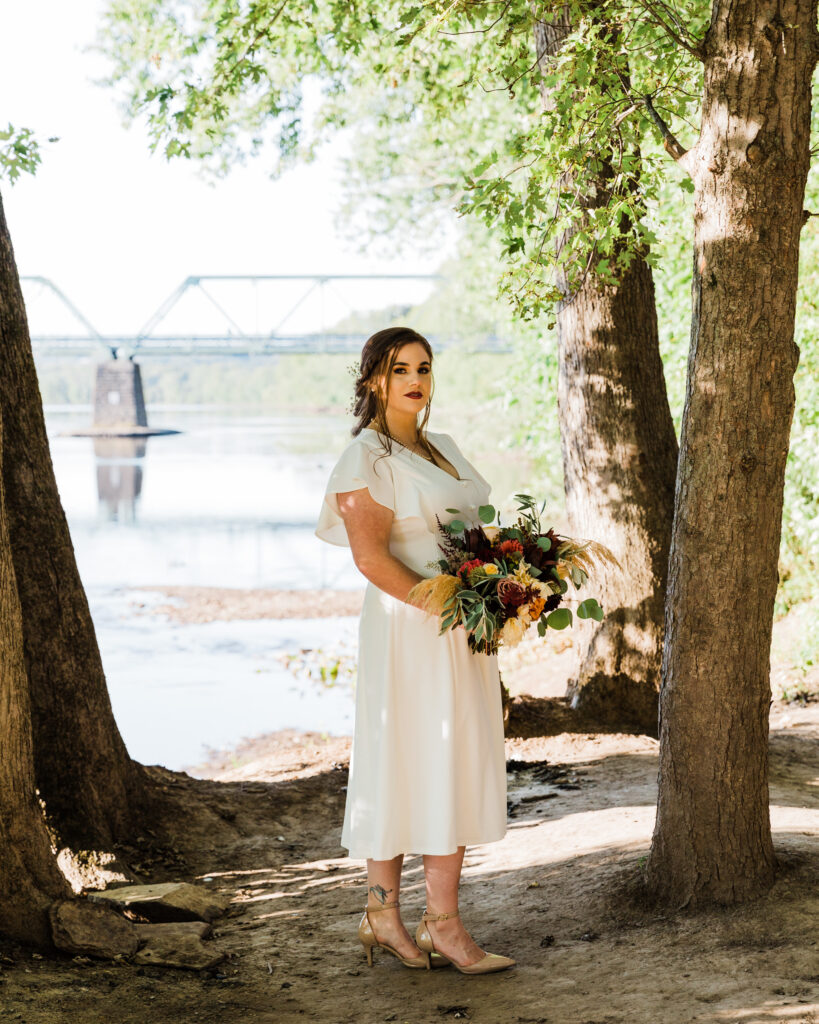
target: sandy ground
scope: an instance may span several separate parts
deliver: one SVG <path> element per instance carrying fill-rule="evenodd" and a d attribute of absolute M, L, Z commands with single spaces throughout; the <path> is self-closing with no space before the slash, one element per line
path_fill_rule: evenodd
<path fill-rule="evenodd" d="M 177 623 L 204 623 L 218 620 L 304 618 L 359 615 L 364 595 L 364 590 L 270 590 L 171 585 L 128 588 L 136 591 L 143 590 L 163 594 L 173 599 L 171 603 L 152 606 L 146 613 L 166 616 Z"/>
<path fill-rule="evenodd" d="M 777 882 L 766 898 L 746 906 L 695 913 L 662 913 L 640 903 L 640 869 L 650 844 L 656 795 L 657 743 L 650 737 L 576 730 L 565 713 L 555 736 L 507 740 L 509 817 L 505 839 L 467 851 L 461 899 L 463 917 L 483 947 L 516 957 L 517 967 L 490 977 L 466 977 L 453 970 L 410 971 L 382 951 L 369 969 L 355 932 L 365 898 L 364 864 L 348 860 L 339 844 L 350 740 L 284 732 L 247 742 L 186 773 L 152 769 L 166 801 L 165 826 L 122 853 L 141 866 L 143 881 L 197 881 L 231 897 L 231 909 L 216 925 L 212 943 L 229 957 L 220 967 L 204 973 L 34 955 L 20 947 L 0 943 L 0 1005 L 3 1020 L 33 1024 L 129 1024 L 178 1021 L 220 1024 L 297 1021 L 432 1024 L 458 1019 L 491 1024 L 819 1024 L 819 705 L 775 705 L 771 717 L 771 811 L 779 868 Z M 424 904 L 421 860 L 407 858 L 401 900 L 405 920 L 413 932 Z M 524 656 L 511 675 L 533 671 Z"/>

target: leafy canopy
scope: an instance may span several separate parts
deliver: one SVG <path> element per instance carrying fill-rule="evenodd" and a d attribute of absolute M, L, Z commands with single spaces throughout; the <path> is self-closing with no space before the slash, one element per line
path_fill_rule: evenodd
<path fill-rule="evenodd" d="M 593 260 L 596 274 L 611 281 L 655 240 L 645 210 L 658 202 L 669 179 L 677 189 L 691 186 L 657 141 L 656 127 L 643 96 L 666 122 L 685 127 L 695 117 L 702 83 L 696 48 L 706 26 L 707 8 L 697 0 L 682 0 L 672 8 L 663 0 L 606 0 L 596 6 L 574 0 L 563 6 L 572 27 L 554 58 L 540 67 L 535 50 L 535 24 L 552 16 L 555 8 L 538 0 L 435 0 L 422 4 L 250 0 L 110 0 L 97 45 L 112 61 L 108 82 L 118 89 L 129 117 L 146 117 L 152 145 L 170 157 L 198 159 L 211 174 L 225 174 L 235 163 L 263 154 L 275 176 L 298 160 L 313 158 L 320 144 L 340 128 L 352 132 L 354 157 L 347 202 L 365 197 L 374 224 L 399 226 L 426 225 L 442 203 L 482 220 L 500 239 L 504 268 L 501 284 L 519 318 L 536 318 L 560 297 L 556 270 L 577 283 Z M 610 176 L 611 186 L 591 204 L 602 173 Z"/>

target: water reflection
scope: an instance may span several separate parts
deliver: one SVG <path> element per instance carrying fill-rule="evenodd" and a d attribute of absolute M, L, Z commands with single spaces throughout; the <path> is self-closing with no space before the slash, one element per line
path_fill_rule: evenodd
<path fill-rule="evenodd" d="M 104 521 L 133 523 L 136 519 L 137 503 L 141 493 L 143 481 L 143 461 L 147 447 L 147 438 L 119 437 L 93 438 L 93 448 L 96 461 L 96 472 L 100 519 Z"/>

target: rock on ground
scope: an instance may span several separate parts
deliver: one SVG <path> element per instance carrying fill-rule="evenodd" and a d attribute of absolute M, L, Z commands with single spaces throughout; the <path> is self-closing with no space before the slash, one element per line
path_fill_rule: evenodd
<path fill-rule="evenodd" d="M 209 922 L 222 915 L 229 905 L 230 900 L 216 895 L 201 887 L 190 883 L 166 883 L 117 887 L 88 895 L 89 900 L 131 910 L 155 922 L 200 920 Z"/>
<path fill-rule="evenodd" d="M 74 954 L 85 954 L 101 958 L 113 959 L 119 956 L 132 956 L 137 950 L 139 941 L 135 925 L 120 915 L 111 906 L 99 905 L 84 899 L 71 899 L 54 902 L 48 911 L 54 943 L 58 949 Z"/>

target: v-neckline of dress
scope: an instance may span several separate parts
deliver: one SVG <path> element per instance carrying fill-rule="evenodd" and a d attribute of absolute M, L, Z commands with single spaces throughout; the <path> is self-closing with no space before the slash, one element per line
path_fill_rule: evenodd
<path fill-rule="evenodd" d="M 463 482 L 463 478 L 459 475 L 455 477 L 445 469 L 432 460 L 426 459 L 419 455 L 421 461 L 435 468 L 457 482 Z M 405 451 L 412 455 L 417 453 L 411 451 L 406 445 L 394 438 L 390 438 L 396 443 Z M 364 427 L 363 429 L 381 436 L 379 432 L 373 428 L 369 427 Z M 459 468 L 452 460 L 447 457 L 447 461 L 456 468 L 460 474 Z M 435 451 L 441 454 L 437 447 L 435 447 Z"/>

